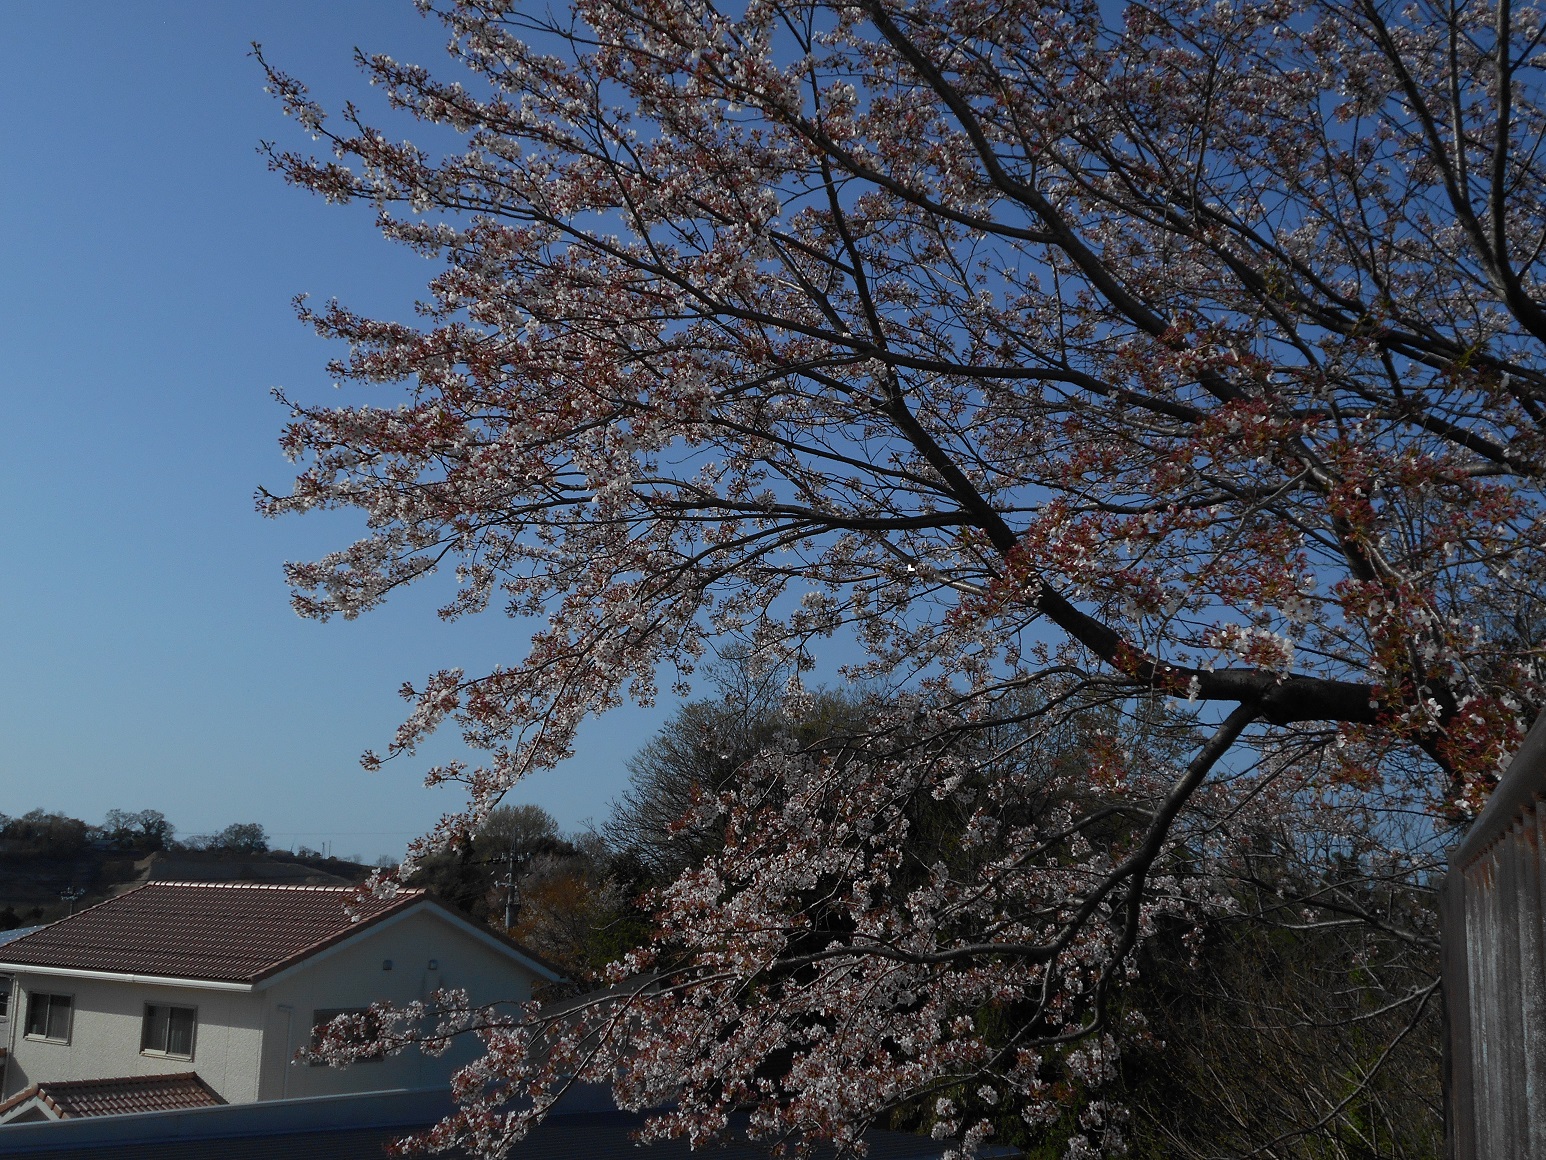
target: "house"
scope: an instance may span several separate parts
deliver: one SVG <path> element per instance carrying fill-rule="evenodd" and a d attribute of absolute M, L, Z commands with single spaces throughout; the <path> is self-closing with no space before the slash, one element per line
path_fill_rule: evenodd
<path fill-rule="evenodd" d="M 0 1099 L 66 1082 L 192 1074 L 227 1104 L 434 1085 L 477 1051 L 474 1043 L 435 1059 L 414 1051 L 341 1069 L 292 1062 L 318 1023 L 378 1001 L 401 1003 L 427 998 L 439 988 L 463 988 L 474 1003 L 528 1000 L 535 986 L 559 980 L 556 971 L 512 942 L 459 916 L 420 891 L 401 891 L 393 898 L 364 898 L 354 888 L 233 883 L 152 882 L 0 946 L 0 994 L 7 995 L 0 1027 L 6 1049 Z"/>

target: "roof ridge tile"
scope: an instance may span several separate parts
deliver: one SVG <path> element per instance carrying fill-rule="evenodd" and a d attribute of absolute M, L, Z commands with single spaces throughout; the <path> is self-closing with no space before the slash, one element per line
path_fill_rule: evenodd
<path fill-rule="evenodd" d="M 166 888 L 212 890 L 240 890 L 286 892 L 357 893 L 370 889 L 367 884 L 349 885 L 334 885 L 267 883 L 235 881 L 223 882 L 209 882 L 169 880 L 145 882 L 125 894 L 148 888 Z M 399 895 L 425 893 L 424 888 L 401 887 L 396 889 Z"/>

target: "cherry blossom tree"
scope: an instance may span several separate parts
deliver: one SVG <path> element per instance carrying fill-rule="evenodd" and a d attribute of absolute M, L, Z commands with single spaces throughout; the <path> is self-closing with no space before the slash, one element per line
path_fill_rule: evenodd
<path fill-rule="evenodd" d="M 774 744 L 696 808 L 725 828 L 725 846 L 658 894 L 656 943 L 616 966 L 609 998 L 556 1019 L 455 1011 L 427 1030 L 405 1012 L 392 1034 L 426 1044 L 472 1029 L 488 1049 L 456 1082 L 465 1110 L 432 1137 L 499 1153 L 575 1078 L 607 1078 L 630 1107 L 674 1102 L 649 1131 L 707 1141 L 743 1111 L 761 1136 L 852 1144 L 872 1118 L 904 1101 L 931 1100 L 937 1134 L 973 1151 L 992 1129 L 972 1108 L 1009 1106 L 1034 1125 L 1057 1115 L 1061 1076 L 1095 1088 L 1138 1023 L 1111 1003 L 1155 926 L 1225 906 L 1259 836 L 1420 889 L 1451 829 L 1474 815 L 1543 699 L 1542 421 L 1546 404 L 1541 7 L 1375 0 L 998 0 L 580 0 L 558 14 L 504 0 L 424 0 L 449 31 L 454 80 L 378 55 L 358 62 L 392 107 L 381 127 L 353 105 L 331 115 L 270 61 L 269 86 L 323 152 L 270 150 L 275 169 L 332 201 L 374 204 L 383 234 L 440 262 L 416 322 L 369 319 L 338 303 L 300 306 L 304 320 L 349 347 L 332 375 L 386 398 L 327 407 L 295 401 L 283 446 L 302 466 L 290 493 L 259 495 L 265 514 L 356 507 L 369 528 L 352 546 L 288 570 L 303 615 L 356 617 L 407 584 L 454 566 L 446 618 L 503 610 L 539 624 L 526 651 L 492 673 L 439 672 L 406 691 L 414 707 L 388 750 L 403 755 L 449 718 L 489 760 L 429 774 L 466 783 L 474 819 L 526 773 L 566 757 L 581 719 L 690 678 L 724 641 L 794 670 L 787 715 L 800 717 L 803 672 L 827 649 L 851 658 L 845 674 L 876 691 L 870 727 L 839 745 Z M 1187 717 L 1188 751 L 1134 744 L 1131 728 L 1092 734 L 1076 767 L 1034 761 L 1037 740 L 1094 708 L 1156 718 L 1156 703 Z M 1116 1149 L 1120 1112 L 1091 1100 L 1069 1154 Z M 960 823 L 931 865 L 908 845 L 932 801 Z M 1350 900 L 1320 892 L 1302 910 L 1375 923 Z M 452 817 L 421 851 L 469 827 Z M 437 147 L 398 138 L 394 116 Z"/>

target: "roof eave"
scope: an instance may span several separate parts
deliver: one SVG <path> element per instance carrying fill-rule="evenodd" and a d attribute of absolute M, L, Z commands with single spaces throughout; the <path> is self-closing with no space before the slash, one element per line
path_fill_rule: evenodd
<path fill-rule="evenodd" d="M 342 936 L 312 950 L 302 958 L 298 956 L 269 973 L 258 977 L 254 982 L 253 989 L 265 989 L 281 982 L 325 959 L 350 947 L 366 935 L 391 926 L 424 908 L 516 961 L 525 969 L 549 982 L 561 981 L 562 977 L 545 964 L 526 954 L 512 941 L 499 938 L 495 933 L 468 921 L 432 897 L 420 895 L 401 908 L 384 912 Z"/>
<path fill-rule="evenodd" d="M 443 916 L 472 935 L 520 962 L 524 966 L 546 981 L 552 983 L 568 981 L 554 966 L 537 957 L 515 941 L 489 928 L 470 921 L 433 897 L 426 896 L 424 900 Z"/>
<path fill-rule="evenodd" d="M 401 901 L 359 920 L 350 927 L 301 949 L 266 967 L 253 977 L 254 989 L 266 988 L 354 944 L 366 935 L 393 925 L 411 913 L 426 900 L 422 893 L 417 892 Z"/>
<path fill-rule="evenodd" d="M 151 975 L 38 964 L 0 961 L 0 972 L 40 974 L 70 978 L 123 982 L 138 984 L 249 993 L 256 989 L 256 985 L 249 981 L 216 980 L 174 976 Z"/>

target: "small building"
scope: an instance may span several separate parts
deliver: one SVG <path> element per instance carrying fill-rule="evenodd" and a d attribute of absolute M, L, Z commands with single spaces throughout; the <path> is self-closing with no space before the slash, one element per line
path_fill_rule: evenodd
<path fill-rule="evenodd" d="M 0 1104 L 0 1125 L 61 1120 L 95 1116 L 176 1110 L 225 1105 L 225 1101 L 194 1072 L 97 1080 L 53 1081 L 33 1084 Z"/>
<path fill-rule="evenodd" d="M 391 899 L 362 897 L 355 888 L 155 881 L 0 946 L 0 995 L 6 995 L 0 1027 L 6 1050 L 0 1100 L 40 1085 L 191 1073 L 228 1104 L 435 1085 L 476 1052 L 474 1043 L 435 1059 L 413 1051 L 340 1069 L 292 1062 L 319 1023 L 380 1001 L 398 1004 L 425 999 L 441 988 L 462 988 L 473 1003 L 525 1002 L 535 987 L 560 978 L 552 968 L 507 939 L 464 919 L 420 891 L 400 891 Z"/>

